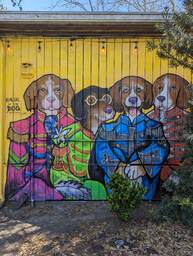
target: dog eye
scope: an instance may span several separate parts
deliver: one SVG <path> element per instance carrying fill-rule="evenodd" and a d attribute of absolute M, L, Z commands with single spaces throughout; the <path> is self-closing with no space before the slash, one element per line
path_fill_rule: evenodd
<path fill-rule="evenodd" d="M 136 89 L 137 94 L 138 92 L 139 94 L 142 90 L 142 88 L 138 87 Z"/>
<path fill-rule="evenodd" d="M 86 105 L 93 106 L 98 102 L 96 101 L 98 101 L 96 97 L 93 95 L 88 96 L 85 100 L 85 102 L 88 104 Z"/>
<path fill-rule="evenodd" d="M 123 93 L 128 93 L 129 92 L 129 88 L 128 87 L 124 87 L 122 90 Z"/>
<path fill-rule="evenodd" d="M 46 89 L 45 88 L 41 88 L 40 91 L 41 92 L 46 92 Z"/>
<path fill-rule="evenodd" d="M 174 84 L 172 87 L 171 85 L 171 89 L 174 89 L 175 91 L 176 87 Z"/>
<path fill-rule="evenodd" d="M 110 104 L 112 101 L 112 99 L 110 95 L 109 94 L 105 94 L 105 96 L 104 94 L 101 100 L 107 104 Z"/>
<path fill-rule="evenodd" d="M 57 93 L 58 93 L 62 90 L 60 88 L 56 88 L 55 91 Z"/>

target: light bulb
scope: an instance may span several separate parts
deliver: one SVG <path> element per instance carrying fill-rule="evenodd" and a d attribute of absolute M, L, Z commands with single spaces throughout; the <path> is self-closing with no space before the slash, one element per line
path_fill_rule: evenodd
<path fill-rule="evenodd" d="M 7 45 L 7 50 L 10 51 L 11 47 L 10 46 L 10 42 L 8 40 Z"/>
<path fill-rule="evenodd" d="M 138 50 L 138 44 L 139 43 L 135 42 L 134 51 L 137 52 Z"/>
<path fill-rule="evenodd" d="M 105 50 L 105 46 L 103 45 L 101 49 L 101 50 L 104 54 Z"/>

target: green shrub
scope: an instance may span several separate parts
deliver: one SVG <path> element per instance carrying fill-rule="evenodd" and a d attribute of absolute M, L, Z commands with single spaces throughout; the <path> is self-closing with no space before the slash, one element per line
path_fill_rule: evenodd
<path fill-rule="evenodd" d="M 153 211 L 153 218 L 157 221 L 169 220 L 173 222 L 180 222 L 192 228 L 193 230 L 193 107 L 191 107 L 191 111 L 186 117 L 186 123 L 184 131 L 184 139 L 185 145 L 183 158 L 179 167 L 177 171 L 172 174 L 166 182 L 162 186 L 167 193 L 164 197 L 158 208 Z"/>
<path fill-rule="evenodd" d="M 152 215 L 154 220 L 159 222 L 168 221 L 181 223 L 193 229 L 193 202 L 189 199 L 191 198 L 179 198 L 175 196 L 171 196 L 173 197 L 168 197 L 163 199 L 163 200 L 158 208 L 152 211 Z"/>
<path fill-rule="evenodd" d="M 120 218 L 126 222 L 129 218 L 131 213 L 140 203 L 142 201 L 145 190 L 140 184 L 136 183 L 135 183 L 129 179 L 124 178 L 123 176 L 118 173 L 114 173 L 116 174 L 111 175 L 110 179 L 109 188 L 110 192 L 108 197 L 108 201 L 110 205 L 111 210 L 117 214 L 119 218 Z"/>
<path fill-rule="evenodd" d="M 167 193 L 164 197 L 158 208 L 153 211 L 153 216 L 154 220 L 158 221 L 162 221 L 167 220 L 174 222 L 180 222 L 192 228 L 193 230 L 193 172 L 193 161 L 190 165 L 183 162 L 182 163 L 175 175 L 175 179 L 173 181 L 173 175 L 164 183 L 162 187 L 164 188 Z"/>

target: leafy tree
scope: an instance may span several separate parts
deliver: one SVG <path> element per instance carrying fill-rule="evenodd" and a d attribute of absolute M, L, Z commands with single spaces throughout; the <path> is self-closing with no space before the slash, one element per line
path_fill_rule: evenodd
<path fill-rule="evenodd" d="M 193 100 L 190 100 L 190 111 L 186 118 L 186 121 L 184 133 L 184 143 L 185 141 L 184 155 L 180 165 L 176 173 L 172 174 L 171 176 L 163 185 L 167 193 L 161 203 L 159 208 L 153 212 L 156 220 L 161 220 L 168 219 L 174 221 L 180 222 L 193 228 Z M 156 27 L 164 34 L 159 43 L 155 43 L 154 41 L 148 42 L 148 48 L 156 50 L 159 57 L 169 59 L 170 63 L 175 66 L 181 66 L 188 69 L 192 72 L 193 70 L 193 0 L 184 0 L 184 11 L 170 15 L 168 9 L 165 10 L 164 15 L 164 23 Z M 193 90 L 192 86 L 190 85 L 189 89 L 191 93 Z"/>
<path fill-rule="evenodd" d="M 177 172 L 172 174 L 169 178 L 163 185 L 163 187 L 168 193 L 162 201 L 159 208 L 154 211 L 154 217 L 159 220 L 169 219 L 175 221 L 179 221 L 193 228 L 193 100 L 189 100 L 190 106 L 190 111 L 186 118 L 186 122 L 184 132 L 184 141 L 185 143 L 184 154 Z M 193 0 L 184 0 L 184 12 L 174 12 L 173 15 L 169 14 L 169 10 L 167 8 L 163 15 L 164 19 L 164 23 L 156 27 L 162 32 L 163 36 L 158 43 L 153 41 L 148 42 L 148 48 L 156 50 L 159 57 L 169 59 L 170 63 L 175 66 L 181 66 L 188 69 L 192 72 L 193 70 Z M 189 91 L 193 92 L 192 86 L 190 84 Z"/>
<path fill-rule="evenodd" d="M 182 66 L 189 69 L 193 72 L 193 0 L 184 0 L 183 7 L 184 5 L 183 12 L 175 12 L 172 14 L 169 13 L 169 8 L 166 8 L 163 14 L 164 21 L 161 25 L 157 25 L 157 28 L 162 32 L 163 36 L 159 42 L 153 41 L 149 41 L 147 45 L 149 49 L 155 49 L 159 57 L 169 59 L 171 65 L 176 66 Z"/>

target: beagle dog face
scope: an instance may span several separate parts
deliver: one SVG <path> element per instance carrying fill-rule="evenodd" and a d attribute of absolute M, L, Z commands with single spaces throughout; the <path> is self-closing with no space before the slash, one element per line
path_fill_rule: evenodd
<path fill-rule="evenodd" d="M 57 114 L 62 107 L 68 107 L 74 94 L 70 81 L 66 79 L 62 79 L 57 76 L 52 74 L 48 74 L 43 76 L 36 80 L 31 83 L 24 94 L 24 98 L 27 110 L 37 109 L 49 115 L 53 114 Z"/>
<path fill-rule="evenodd" d="M 74 114 L 75 119 L 81 122 L 83 126 L 86 126 L 86 123 L 90 121 L 91 122 L 98 122 L 98 124 L 105 121 L 109 120 L 113 118 L 115 114 L 115 112 L 112 106 L 112 98 L 107 88 L 102 88 L 95 86 L 90 86 L 86 88 L 75 94 L 72 100 L 72 105 L 71 103 L 72 110 Z"/>
<path fill-rule="evenodd" d="M 189 94 L 188 85 L 190 83 L 183 78 L 178 75 L 174 74 L 165 74 L 156 79 L 158 80 L 156 80 L 153 85 L 154 104 L 156 108 L 165 111 L 167 111 L 177 106 L 178 107 L 184 109 L 188 107 L 188 100 L 190 96 Z"/>
<path fill-rule="evenodd" d="M 150 107 L 152 103 L 152 86 L 149 82 L 142 78 L 137 76 L 128 76 L 118 81 L 112 86 L 110 90 L 113 100 L 115 108 L 116 111 L 121 112 L 129 108 L 142 108 L 140 107 L 146 108 L 146 109 Z"/>

